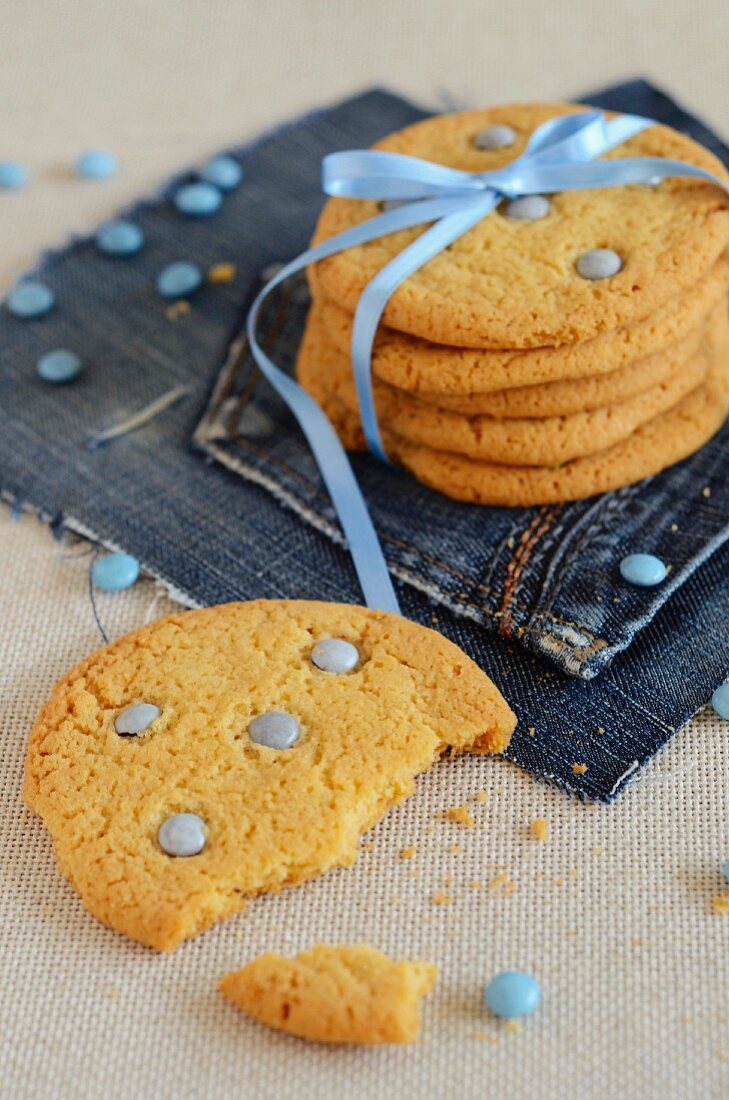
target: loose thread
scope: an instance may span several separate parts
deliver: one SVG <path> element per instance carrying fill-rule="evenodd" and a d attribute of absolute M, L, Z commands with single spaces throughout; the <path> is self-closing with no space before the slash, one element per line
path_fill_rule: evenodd
<path fill-rule="evenodd" d="M 89 446 L 94 448 L 134 431 L 147 423 L 192 391 L 190 386 L 180 385 L 168 391 L 125 419 L 107 429 L 92 434 L 89 440 Z"/>
<path fill-rule="evenodd" d="M 88 589 L 93 615 L 104 645 L 109 645 L 109 640 L 103 627 L 100 620 L 96 604 L 92 576 L 92 568 L 99 555 L 100 551 L 97 549 L 90 563 L 88 573 Z"/>

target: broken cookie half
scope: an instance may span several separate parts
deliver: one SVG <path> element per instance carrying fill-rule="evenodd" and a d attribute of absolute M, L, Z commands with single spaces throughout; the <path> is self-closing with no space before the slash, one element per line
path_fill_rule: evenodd
<path fill-rule="evenodd" d="M 144 627 L 89 657 L 59 682 L 32 729 L 26 764 L 25 798 L 50 829 L 57 861 L 92 913 L 111 928 L 164 951 L 244 907 L 247 898 L 297 883 L 356 860 L 359 836 L 414 790 L 414 779 L 447 750 L 501 753 L 509 741 L 516 719 L 493 683 L 461 650 L 438 633 L 400 617 L 359 607 L 322 602 L 261 600 L 181 613 Z"/>
<path fill-rule="evenodd" d="M 224 975 L 218 988 L 236 1007 L 268 1026 L 305 1039 L 328 1043 L 378 1044 L 412 1042 L 417 1036 L 420 1024 L 420 999 L 434 987 L 438 968 L 426 962 L 396 961 L 366 945 L 335 947 L 319 944 L 293 958 L 287 958 L 271 953 L 256 958 L 241 970 Z"/>

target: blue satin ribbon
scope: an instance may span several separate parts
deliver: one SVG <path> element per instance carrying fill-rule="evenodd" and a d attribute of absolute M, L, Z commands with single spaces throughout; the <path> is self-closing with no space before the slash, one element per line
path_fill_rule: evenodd
<path fill-rule="evenodd" d="M 305 267 L 340 252 L 400 230 L 428 223 L 434 223 L 389 263 L 369 283 L 358 300 L 352 335 L 352 363 L 364 433 L 370 449 L 379 460 L 389 462 L 379 430 L 373 391 L 371 360 L 375 335 L 387 302 L 400 284 L 485 217 L 505 198 L 642 183 L 651 185 L 667 177 L 687 177 L 717 184 L 729 194 L 728 184 L 707 171 L 685 162 L 654 157 L 596 160 L 655 122 L 639 116 L 622 115 L 609 121 L 600 111 L 583 111 L 546 122 L 534 131 L 523 154 L 499 170 L 472 174 L 409 156 L 373 150 L 355 150 L 328 155 L 323 162 L 323 189 L 326 194 L 343 198 L 398 201 L 403 203 L 311 248 L 285 266 L 258 294 L 247 316 L 247 332 L 251 351 L 261 371 L 294 413 L 307 439 L 341 522 L 367 606 L 398 613 L 398 603 L 378 537 L 345 451 L 329 419 L 314 399 L 266 355 L 256 338 L 256 326 L 262 304 L 274 288 Z"/>

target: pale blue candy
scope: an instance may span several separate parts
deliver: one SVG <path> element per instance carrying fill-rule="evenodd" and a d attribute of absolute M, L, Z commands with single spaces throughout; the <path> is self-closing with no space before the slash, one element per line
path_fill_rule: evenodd
<path fill-rule="evenodd" d="M 729 882 L 729 859 L 724 863 L 723 872 L 725 880 Z"/>
<path fill-rule="evenodd" d="M 651 587 L 662 583 L 667 575 L 667 570 L 663 561 L 654 555 L 643 553 L 634 553 L 623 558 L 620 564 L 620 572 L 623 578 L 631 584 L 642 587 Z"/>
<path fill-rule="evenodd" d="M 717 688 L 711 698 L 711 704 L 715 712 L 722 718 L 729 720 L 729 680 Z"/>
<path fill-rule="evenodd" d="M 510 202 L 506 209 L 506 213 L 509 217 L 519 220 L 533 221 L 542 219 L 550 213 L 551 203 L 546 197 L 539 195 L 527 195 L 518 198 Z"/>
<path fill-rule="evenodd" d="M 45 381 L 55 384 L 67 383 L 75 379 L 80 373 L 82 369 L 82 361 L 76 353 L 67 349 L 56 349 L 43 354 L 37 362 L 36 369 L 39 376 Z"/>
<path fill-rule="evenodd" d="M 541 990 L 535 979 L 526 973 L 517 971 L 506 971 L 495 975 L 486 986 L 484 997 L 487 1007 L 497 1016 L 508 1019 L 514 1019 L 529 1015 L 535 1011 L 541 1001 Z"/>
<path fill-rule="evenodd" d="M 169 265 L 161 271 L 157 278 L 156 285 L 160 294 L 169 298 L 179 298 L 192 293 L 201 285 L 203 277 L 200 269 L 195 264 L 185 261 L 181 261 Z"/>
<path fill-rule="evenodd" d="M 613 276 L 622 270 L 623 263 L 619 254 L 610 249 L 596 249 L 583 252 L 579 257 L 576 264 L 577 271 L 584 278 L 591 280 L 598 280 Z"/>
<path fill-rule="evenodd" d="M 90 150 L 79 155 L 75 162 L 75 170 L 78 176 L 85 179 L 93 180 L 106 179 L 113 175 L 117 169 L 117 163 L 115 157 L 110 153 L 99 150 Z"/>
<path fill-rule="evenodd" d="M 486 128 L 478 132 L 473 138 L 473 142 L 476 147 L 481 150 L 492 150 L 510 147 L 516 140 L 517 134 L 511 126 L 504 124 L 497 124 Z"/>
<path fill-rule="evenodd" d="M 128 554 L 120 552 L 115 552 L 106 555 L 96 560 L 91 567 L 91 577 L 94 584 L 99 588 L 106 591 L 117 591 L 125 589 L 131 586 L 137 581 L 140 571 L 140 565 L 136 558 Z"/>
<path fill-rule="evenodd" d="M 358 664 L 360 657 L 358 649 L 351 643 L 342 639 L 332 638 L 323 640 L 315 644 L 311 651 L 310 657 L 313 664 L 319 669 L 326 672 L 338 674 L 350 673 Z"/>
<path fill-rule="evenodd" d="M 170 816 L 163 822 L 158 831 L 157 838 L 159 846 L 166 854 L 176 857 L 188 857 L 196 855 L 202 851 L 206 843 L 205 830 L 205 823 L 198 815 L 189 813 L 178 813 Z"/>
<path fill-rule="evenodd" d="M 160 716 L 160 709 L 153 704 L 145 703 L 136 703 L 125 708 L 117 717 L 115 721 L 115 729 L 118 734 L 124 736 L 135 736 L 147 730 L 152 723 Z"/>
<path fill-rule="evenodd" d="M 142 230 L 132 222 L 123 220 L 107 223 L 98 230 L 96 236 L 97 247 L 106 254 L 117 256 L 125 256 L 138 252 L 144 242 L 144 236 Z"/>
<path fill-rule="evenodd" d="M 214 213 L 220 208 L 222 201 L 222 195 L 218 188 L 208 183 L 202 182 L 200 183 L 192 183 L 181 186 L 174 195 L 173 202 L 178 211 L 186 215 L 195 216 L 208 216 Z"/>
<path fill-rule="evenodd" d="M 255 743 L 268 748 L 279 750 L 287 749 L 293 745 L 298 738 L 300 730 L 298 719 L 287 713 L 279 711 L 271 711 L 258 716 L 252 721 L 248 730 L 250 739 Z"/>
<path fill-rule="evenodd" d="M 16 316 L 23 318 L 32 318 L 42 316 L 52 308 L 55 302 L 55 298 L 51 289 L 45 284 L 36 280 L 28 280 L 21 283 L 11 291 L 6 300 L 6 304 L 9 311 Z"/>
<path fill-rule="evenodd" d="M 199 173 L 202 180 L 223 190 L 231 190 L 238 186 L 243 177 L 243 170 L 239 162 L 229 155 L 220 155 L 212 158 L 203 166 Z"/>
<path fill-rule="evenodd" d="M 13 190 L 18 189 L 25 185 L 28 179 L 28 173 L 24 166 L 16 162 L 8 161 L 4 161 L 0 163 L 0 189 L 9 190 Z"/>

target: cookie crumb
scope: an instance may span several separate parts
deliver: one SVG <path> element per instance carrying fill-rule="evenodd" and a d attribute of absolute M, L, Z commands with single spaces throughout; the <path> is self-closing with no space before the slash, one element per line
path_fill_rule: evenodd
<path fill-rule="evenodd" d="M 577 775 L 581 775 L 585 774 L 588 770 L 588 765 L 585 763 L 576 762 L 572 764 L 572 769 L 573 774 Z"/>
<path fill-rule="evenodd" d="M 548 833 L 548 823 L 546 819 L 542 818 L 538 818 L 533 821 L 530 826 L 530 831 L 535 840 L 542 841 L 546 840 Z"/>
<path fill-rule="evenodd" d="M 417 850 L 416 846 L 412 846 L 402 849 L 399 853 L 399 857 L 404 860 L 409 860 L 413 858 Z"/>
<path fill-rule="evenodd" d="M 709 498 L 711 495 L 711 491 L 710 487 L 707 486 L 702 489 L 702 496 L 705 498 Z"/>
<path fill-rule="evenodd" d="M 528 735 L 532 737 L 535 736 L 536 731 L 535 727 L 531 726 L 529 726 L 527 731 Z"/>
<path fill-rule="evenodd" d="M 109 991 L 109 998 L 115 1001 L 119 1000 L 120 996 L 120 990 L 114 989 Z"/>
<path fill-rule="evenodd" d="M 720 894 L 715 896 L 713 899 L 712 907 L 715 914 L 725 916 L 729 916 L 729 889 Z"/>
<path fill-rule="evenodd" d="M 449 847 L 448 852 L 453 855 L 457 855 L 461 854 L 462 850 L 461 846 L 456 844 Z"/>
<path fill-rule="evenodd" d="M 362 850 L 366 850 L 368 851 L 374 849 L 376 843 L 372 840 L 363 842 L 361 846 Z"/>
<path fill-rule="evenodd" d="M 502 872 L 495 876 L 489 883 L 489 890 L 493 893 L 497 893 L 507 897 L 516 890 L 518 884 L 514 881 L 509 879 L 507 875 Z"/>
<path fill-rule="evenodd" d="M 487 801 L 487 795 L 486 791 L 481 791 L 476 794 L 475 799 L 476 802 L 482 804 Z"/>
<path fill-rule="evenodd" d="M 168 320 L 173 321 L 177 320 L 178 318 L 186 315 L 191 312 L 191 307 L 189 302 L 185 300 L 179 300 L 167 307 L 165 314 Z"/>
<path fill-rule="evenodd" d="M 472 880 L 469 884 L 471 889 L 480 889 L 481 887 L 481 881 L 479 880 Z"/>
<path fill-rule="evenodd" d="M 523 1024 L 521 1020 L 516 1018 L 514 1019 L 510 1019 L 505 1021 L 502 1026 L 502 1030 L 506 1032 L 515 1034 L 520 1033 L 523 1029 Z"/>
<path fill-rule="evenodd" d="M 679 529 L 678 525 L 674 523 L 674 524 L 671 525 L 670 530 L 672 533 L 676 533 Z"/>
<path fill-rule="evenodd" d="M 211 283 L 218 284 L 224 284 L 232 282 L 236 276 L 237 268 L 233 263 L 227 262 L 222 262 L 212 266 L 208 272 L 208 279 Z"/>
<path fill-rule="evenodd" d="M 596 730 L 597 734 L 601 735 L 605 734 L 605 728 L 601 726 L 598 726 Z"/>
<path fill-rule="evenodd" d="M 432 903 L 435 905 L 444 905 L 451 904 L 454 900 L 452 895 L 447 894 L 443 892 L 437 892 L 432 899 Z"/>
<path fill-rule="evenodd" d="M 601 846 L 595 846 L 591 848 L 592 853 L 598 855 L 603 853 L 603 847 Z"/>
<path fill-rule="evenodd" d="M 475 827 L 475 819 L 466 806 L 454 807 L 448 809 L 446 815 L 448 821 L 470 828 Z"/>

